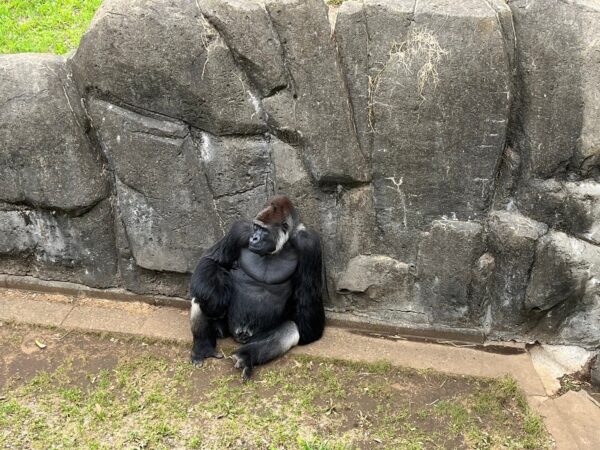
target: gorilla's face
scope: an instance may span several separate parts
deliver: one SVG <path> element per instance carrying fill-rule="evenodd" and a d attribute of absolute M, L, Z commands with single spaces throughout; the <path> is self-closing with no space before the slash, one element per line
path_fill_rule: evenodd
<path fill-rule="evenodd" d="M 254 228 L 253 233 L 249 240 L 249 249 L 253 252 L 259 255 L 264 256 L 264 255 L 274 253 L 277 247 L 278 236 L 282 231 L 277 227 L 264 227 L 254 224 Z"/>

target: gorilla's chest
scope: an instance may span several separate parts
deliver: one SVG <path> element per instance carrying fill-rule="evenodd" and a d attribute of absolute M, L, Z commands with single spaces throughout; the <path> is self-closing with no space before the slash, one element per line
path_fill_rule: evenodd
<path fill-rule="evenodd" d="M 276 255 L 268 255 L 262 257 L 244 249 L 238 262 L 238 267 L 231 271 L 235 291 L 229 309 L 228 318 L 230 331 L 235 339 L 242 341 L 255 334 L 272 328 L 285 320 L 286 306 L 292 294 L 292 278 L 297 266 L 297 256 L 292 247 L 284 249 Z"/>
<path fill-rule="evenodd" d="M 287 246 L 275 255 L 260 256 L 247 249 L 243 249 L 239 261 L 239 266 L 246 274 L 258 282 L 270 285 L 282 283 L 290 279 L 297 267 L 297 256 L 295 251 L 291 246 Z"/>

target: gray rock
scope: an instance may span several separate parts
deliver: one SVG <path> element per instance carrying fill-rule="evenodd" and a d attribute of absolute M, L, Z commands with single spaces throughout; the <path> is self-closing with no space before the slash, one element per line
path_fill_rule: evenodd
<path fill-rule="evenodd" d="M 325 259 L 329 284 L 329 304 L 338 308 L 347 308 L 348 296 L 337 294 L 336 280 L 347 268 L 351 260 L 362 255 L 380 254 L 383 259 L 385 252 L 380 252 L 380 237 L 375 221 L 372 186 L 365 186 L 347 190 L 341 190 L 332 195 L 330 207 L 321 211 L 324 228 L 323 246 L 325 250 Z"/>
<path fill-rule="evenodd" d="M 589 278 L 595 274 L 600 276 L 600 248 L 568 236 L 561 232 L 551 231 L 540 239 L 536 249 L 535 260 L 531 273 L 525 301 L 525 308 L 548 311 L 559 303 L 566 301 L 572 298 L 580 299 L 585 291 L 585 286 Z"/>
<path fill-rule="evenodd" d="M 119 217 L 115 217 L 115 233 L 120 279 L 122 286 L 128 290 L 137 293 L 147 295 L 161 295 L 179 297 L 184 298 L 189 296 L 189 284 L 190 280 L 189 273 L 181 273 L 165 271 L 156 271 L 143 268 L 137 265 L 134 257 L 132 251 L 123 220 Z"/>
<path fill-rule="evenodd" d="M 313 185 L 311 176 L 306 169 L 300 157 L 298 148 L 293 147 L 275 138 L 271 138 L 271 152 L 273 165 L 275 186 L 275 191 L 280 194 L 288 195 L 292 200 L 295 206 L 299 211 L 301 215 L 300 220 L 308 227 L 320 233 L 321 232 L 320 195 L 318 188 Z"/>
<path fill-rule="evenodd" d="M 561 232 L 552 231 L 539 240 L 525 303 L 527 310 L 531 312 L 534 325 L 529 332 L 530 335 L 548 342 L 558 342 L 592 348 L 600 344 L 600 318 L 596 312 L 600 306 L 600 247 L 569 236 Z"/>
<path fill-rule="evenodd" d="M 304 158 L 312 176 L 320 183 L 349 183 L 369 180 L 367 157 L 360 149 L 342 74 L 338 65 L 336 47 L 330 37 L 331 31 L 325 3 L 320 0 L 268 0 L 266 7 L 276 33 L 284 49 L 284 59 L 292 81 L 291 92 L 283 91 L 263 102 L 266 114 L 278 137 L 283 138 L 292 129 L 303 144 Z"/>
<path fill-rule="evenodd" d="M 377 216 L 386 240 L 396 247 L 398 257 L 407 261 L 414 253 L 414 243 L 420 230 L 426 229 L 432 221 L 445 218 L 463 220 L 481 219 L 486 215 L 497 169 L 504 146 L 510 99 L 510 60 L 504 49 L 502 28 L 494 10 L 483 1 L 457 2 L 419 1 L 413 14 L 413 2 L 369 2 L 365 3 L 368 30 L 376 30 L 369 40 L 370 122 L 374 134 L 373 170 Z"/>
<path fill-rule="evenodd" d="M 116 274 L 117 270 L 115 244 L 112 222 L 112 207 L 109 200 L 103 200 L 84 214 L 76 216 L 65 213 L 24 208 L 0 211 L 0 272 L 19 275 L 28 275 L 46 279 L 75 282 L 98 288 L 114 287 L 117 283 Z"/>
<path fill-rule="evenodd" d="M 600 244 L 600 184 L 592 181 L 581 181 L 573 182 L 550 179 L 548 180 L 530 180 L 525 186 L 520 189 L 517 203 L 519 210 L 531 217 L 547 224 L 551 227 L 565 232 L 596 244 Z"/>
<path fill-rule="evenodd" d="M 195 142 L 199 150 L 209 183 L 215 198 L 240 193 L 261 187 L 266 191 L 268 186 L 272 184 L 271 179 L 271 151 L 269 141 L 263 137 L 219 137 L 204 132 L 198 134 L 194 133 Z"/>
<path fill-rule="evenodd" d="M 231 225 L 236 221 L 241 219 L 252 220 L 260 210 L 264 208 L 266 202 L 271 195 L 266 191 L 264 186 L 261 186 L 247 191 L 224 196 L 217 199 L 215 203 L 219 219 L 222 224 L 224 230 L 228 230 Z"/>
<path fill-rule="evenodd" d="M 361 148 L 370 155 L 372 150 L 372 131 L 369 126 L 370 122 L 369 93 L 369 58 L 368 54 L 369 38 L 367 27 L 367 17 L 365 12 L 364 3 L 352 0 L 346 0 L 340 7 L 336 18 L 334 35 L 337 45 L 341 64 L 350 98 L 354 120 Z"/>
<path fill-rule="evenodd" d="M 585 294 L 576 305 L 569 302 L 561 303 L 541 320 L 531 333 L 539 340 L 557 344 L 568 344 L 580 346 L 593 350 L 600 348 L 600 316 L 597 312 L 600 308 L 600 284 L 596 278 L 587 282 Z"/>
<path fill-rule="evenodd" d="M 263 4 L 253 0 L 204 0 L 198 4 L 203 13 L 223 37 L 234 56 L 263 97 L 271 95 L 276 91 L 286 87 L 288 83 L 283 58 L 283 50 L 273 29 L 268 15 Z"/>
<path fill-rule="evenodd" d="M 221 232 L 211 193 L 202 166 L 201 152 L 194 146 L 188 128 L 180 123 L 159 120 L 138 114 L 99 100 L 91 100 L 89 110 L 93 125 L 114 171 L 120 216 L 124 223 L 132 254 L 138 266 L 153 270 L 185 273 L 193 270 L 201 254 L 213 244 Z"/>
<path fill-rule="evenodd" d="M 336 212 L 336 237 L 335 241 L 336 259 L 345 265 L 349 259 L 362 254 L 373 254 L 381 252 L 380 234 L 375 221 L 373 194 L 373 189 L 370 185 L 341 192 L 338 197 Z"/>
<path fill-rule="evenodd" d="M 480 223 L 444 220 L 433 222 L 430 232 L 423 239 L 420 244 L 417 268 L 417 273 L 419 286 L 420 302 L 430 307 L 432 318 L 438 323 L 460 325 L 464 326 L 475 325 L 481 313 L 471 297 L 473 278 L 476 263 L 484 252 L 483 227 Z"/>
<path fill-rule="evenodd" d="M 518 324 L 522 323 L 528 315 L 525 306 L 525 296 L 531 268 L 533 264 L 538 239 L 546 233 L 548 229 L 546 225 L 518 214 L 504 211 L 496 211 L 491 213 L 487 224 L 488 232 L 488 245 L 494 260 L 495 269 L 492 276 L 491 287 L 492 292 L 486 313 L 487 320 L 491 325 L 491 336 L 502 335 L 506 337 L 519 335 L 520 331 Z"/>
<path fill-rule="evenodd" d="M 418 324 L 427 324 L 429 320 L 426 310 L 418 302 L 413 294 L 414 282 L 414 274 L 410 266 L 394 259 L 383 255 L 360 255 L 350 260 L 347 267 L 338 277 L 336 285 L 337 292 L 347 297 L 345 304 L 345 311 L 361 317 L 397 325 Z"/>
<path fill-rule="evenodd" d="M 99 152 L 93 149 L 83 129 L 84 119 L 79 100 L 66 71 L 64 59 L 58 56 L 21 54 L 19 55 L 0 55 L 0 147 L 0 200 L 60 210 L 79 210 L 97 203 L 108 195 L 108 186 Z"/>
<path fill-rule="evenodd" d="M 206 174 L 208 185 L 215 201 L 215 205 L 221 226 L 226 230 L 236 220 L 253 218 L 264 205 L 269 196 L 274 193 L 273 167 L 271 155 L 271 139 L 265 136 L 247 137 L 218 137 L 205 132 L 198 133 L 193 132 L 194 141 L 202 159 L 202 165 Z"/>
<path fill-rule="evenodd" d="M 473 270 L 472 277 L 471 298 L 472 310 L 474 311 L 473 318 L 477 323 L 481 325 L 485 333 L 489 333 L 492 324 L 488 311 L 492 311 L 489 306 L 494 293 L 494 275 L 496 263 L 494 256 L 490 253 L 486 252 L 478 259 Z"/>
<path fill-rule="evenodd" d="M 396 278 L 409 272 L 409 266 L 403 263 L 383 255 L 374 255 L 370 256 L 360 255 L 349 261 L 345 271 L 340 274 L 337 284 L 337 291 L 344 294 L 351 293 L 364 293 L 369 300 L 376 301 L 380 301 L 383 294 L 386 283 L 394 282 Z"/>
<path fill-rule="evenodd" d="M 600 107 L 597 100 L 600 96 L 600 60 L 589 56 L 600 51 L 600 43 L 596 38 L 600 33 L 600 7 L 597 3 L 584 0 L 575 0 L 567 2 L 544 0 L 517 0 L 509 2 L 514 18 L 514 28 L 516 37 L 520 95 L 521 101 L 517 108 L 522 132 L 517 136 L 518 147 L 526 158 L 528 171 L 534 176 L 545 178 L 564 171 L 572 171 L 584 176 L 597 172 L 600 153 Z"/>
<path fill-rule="evenodd" d="M 591 368 L 591 373 L 590 371 L 592 385 L 596 387 L 600 387 L 600 355 L 597 355 L 595 361 L 592 365 Z"/>
<path fill-rule="evenodd" d="M 254 133 L 264 130 L 257 99 L 250 89 L 251 85 L 246 75 L 238 69 L 232 55 L 225 42 L 200 11 L 196 2 L 179 0 L 107 0 L 100 6 L 71 63 L 74 74 L 83 91 L 97 91 L 122 103 L 180 119 L 215 134 Z"/>

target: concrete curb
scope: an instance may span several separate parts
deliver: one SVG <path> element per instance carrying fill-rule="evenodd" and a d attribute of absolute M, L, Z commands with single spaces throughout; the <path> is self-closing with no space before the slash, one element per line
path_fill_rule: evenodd
<path fill-rule="evenodd" d="M 558 449 L 600 449 L 600 407 L 584 392 L 570 392 L 558 398 L 547 397 L 544 386 L 533 365 L 529 353 L 521 346 L 483 346 L 474 344 L 438 343 L 404 339 L 398 336 L 394 339 L 365 335 L 364 330 L 329 326 L 321 340 L 308 346 L 294 348 L 292 353 L 369 362 L 386 360 L 394 365 L 423 369 L 431 369 L 451 374 L 486 377 L 498 377 L 509 375 L 515 378 L 526 395 L 530 405 L 544 417 L 547 428 L 554 438 Z M 0 320 L 84 330 L 123 333 L 154 338 L 191 342 L 188 313 L 179 307 L 158 306 L 136 301 L 131 298 L 126 302 L 88 297 L 93 291 L 64 294 L 36 292 L 12 289 L 0 290 Z"/>

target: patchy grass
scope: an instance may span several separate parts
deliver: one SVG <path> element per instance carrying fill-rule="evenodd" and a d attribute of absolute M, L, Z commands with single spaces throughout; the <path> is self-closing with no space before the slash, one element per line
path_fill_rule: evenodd
<path fill-rule="evenodd" d="M 81 37 L 86 30 L 95 12 L 103 0 L 1 0 L 0 5 L 0 53 L 43 52 L 63 54 L 77 47 Z"/>
<path fill-rule="evenodd" d="M 6 362 L 0 369 L 0 448 L 91 448 L 289 449 L 316 450 L 368 449 L 483 448 L 544 449 L 550 444 L 541 419 L 529 411 L 522 394 L 513 379 L 492 380 L 449 376 L 428 370 L 422 371 L 396 368 L 386 363 L 366 364 L 301 356 L 285 357 L 257 371 L 255 381 L 243 383 L 229 360 L 211 360 L 200 369 L 193 368 L 187 361 L 189 351 L 186 345 L 107 335 L 100 335 L 5 324 L 0 327 L 0 357 Z M 35 339 L 42 339 L 49 346 L 42 351 L 35 346 Z"/>

